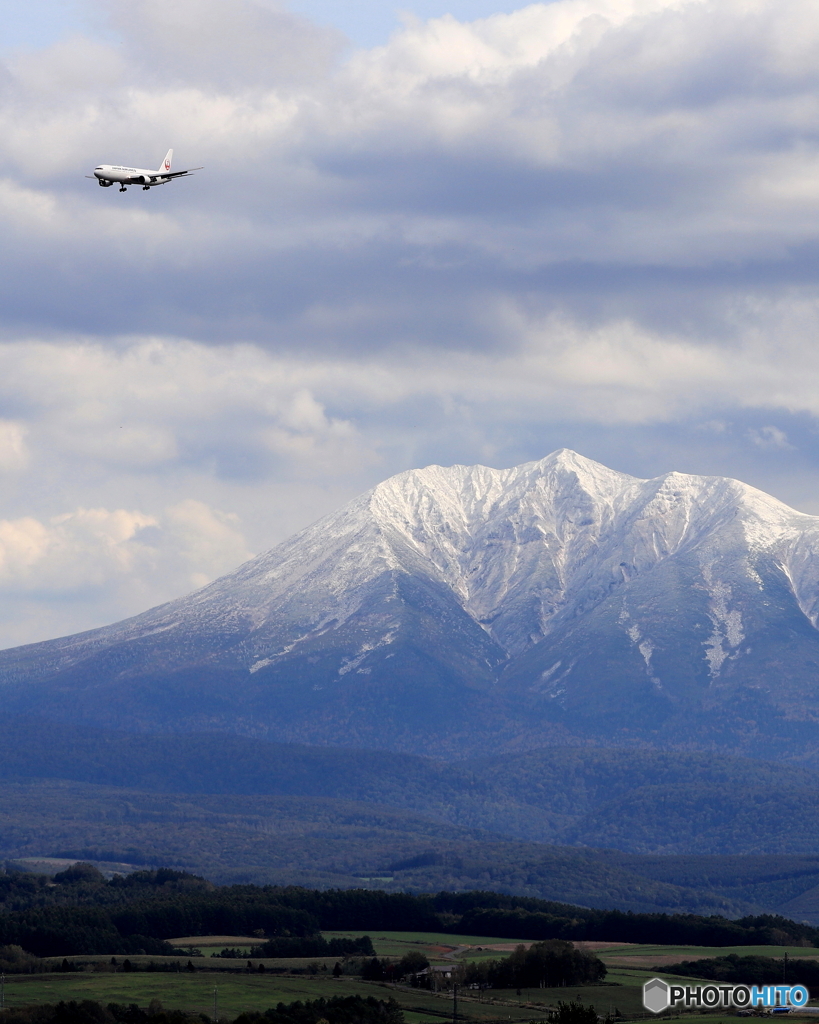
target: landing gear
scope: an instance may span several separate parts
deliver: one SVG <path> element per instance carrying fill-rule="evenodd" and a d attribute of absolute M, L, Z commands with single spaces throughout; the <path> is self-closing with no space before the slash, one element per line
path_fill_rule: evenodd
<path fill-rule="evenodd" d="M 144 185 L 142 186 L 143 190 L 149 190 L 150 188 L 150 186 L 146 185 Z"/>
<path fill-rule="evenodd" d="M 120 192 L 124 192 L 127 191 L 126 187 L 123 185 L 122 185 L 119 190 Z"/>

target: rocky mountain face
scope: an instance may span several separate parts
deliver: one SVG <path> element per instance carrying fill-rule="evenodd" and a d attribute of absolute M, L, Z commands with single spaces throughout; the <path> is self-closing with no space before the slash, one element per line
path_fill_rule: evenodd
<path fill-rule="evenodd" d="M 0 692 L 7 714 L 35 714 L 134 731 L 222 730 L 281 740 L 389 749 L 457 756 L 559 743 L 629 744 L 730 750 L 763 756 L 811 759 L 819 755 L 819 519 L 796 512 L 765 494 L 734 480 L 672 473 L 648 481 L 626 476 L 565 450 L 513 469 L 435 466 L 400 474 L 198 592 L 101 630 L 0 652 Z"/>

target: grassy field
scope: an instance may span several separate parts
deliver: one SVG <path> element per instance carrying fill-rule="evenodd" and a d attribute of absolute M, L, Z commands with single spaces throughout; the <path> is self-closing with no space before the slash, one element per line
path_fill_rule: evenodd
<path fill-rule="evenodd" d="M 261 945 L 265 941 L 262 937 L 221 935 L 219 936 L 187 936 L 168 940 L 172 946 L 183 948 L 195 947 L 207 951 L 205 955 L 209 956 L 213 953 L 218 953 L 227 948 L 239 949 L 244 956 L 248 956 L 252 947 Z"/>
<path fill-rule="evenodd" d="M 656 958 L 657 963 L 687 960 L 693 960 L 711 957 L 723 957 L 733 953 L 739 956 L 757 955 L 781 959 L 786 951 L 789 958 L 819 958 L 819 948 L 792 946 L 743 946 L 719 947 L 627 944 L 595 949 L 596 943 L 582 943 L 581 946 L 590 950 L 607 963 L 613 958 L 619 961 L 624 958 Z"/>
<path fill-rule="evenodd" d="M 377 955 L 381 957 L 401 957 L 410 950 L 422 951 L 431 961 L 446 960 L 445 954 L 461 946 L 481 946 L 500 944 L 510 948 L 519 940 L 444 933 L 418 933 L 394 931 L 380 931 L 370 935 Z M 246 957 L 251 948 L 262 943 L 263 939 L 244 936 L 188 936 L 170 939 L 172 946 L 187 948 L 192 947 L 201 949 L 209 958 L 212 953 L 228 948 L 240 949 Z M 325 931 L 321 933 L 325 939 L 340 938 L 358 938 L 362 931 Z M 484 955 L 497 957 L 504 956 L 504 951 L 485 951 L 479 954 L 473 950 L 465 956 L 471 959 Z M 309 958 L 313 960 L 326 960 L 332 966 L 337 958 Z M 266 966 L 280 963 L 274 960 L 263 960 Z M 295 964 L 294 960 L 288 960 L 287 964 Z"/>
<path fill-rule="evenodd" d="M 748 946 L 716 947 L 681 945 L 589 943 L 577 943 L 582 948 L 592 952 L 605 962 L 609 968 L 633 966 L 638 969 L 645 970 L 681 961 L 724 956 L 735 954 L 739 956 L 758 955 L 781 959 L 786 952 L 791 959 L 819 958 L 819 948 L 795 946 Z M 457 960 L 473 960 L 503 957 L 507 952 L 486 947 L 502 944 L 508 951 L 519 942 L 530 942 L 528 940 L 442 933 L 424 933 L 381 931 L 370 934 L 377 956 L 401 957 L 411 949 L 422 951 L 433 962 L 448 962 L 453 958 L 447 955 L 458 947 L 473 947 L 459 953 Z M 361 932 L 345 931 L 329 931 L 321 933 L 327 938 L 340 937 L 356 938 Z M 192 944 L 203 946 L 201 941 Z M 226 946 L 233 944 L 225 941 Z"/>
<path fill-rule="evenodd" d="M 84 967 L 80 972 L 6 976 L 5 983 L 6 1006 L 85 999 L 147 1006 L 152 999 L 159 999 L 165 1007 L 212 1015 L 215 988 L 220 1018 L 231 1020 L 244 1010 L 262 1011 L 278 1003 L 356 994 L 396 999 L 404 1010 L 408 1024 L 442 1024 L 452 1014 L 452 994 L 363 981 L 352 977 L 333 978 L 331 971 L 336 958 L 264 959 L 266 973 L 244 972 L 246 961 L 206 957 L 192 958 L 196 972 L 114 972 L 108 956 L 75 957 Z M 642 985 L 666 964 L 714 956 L 759 954 L 781 958 L 786 951 L 791 958 L 819 956 L 818 949 L 798 947 L 707 947 L 583 943 L 608 964 L 606 983 L 586 987 L 496 991 L 480 994 L 465 989 L 459 993 L 459 1018 L 479 1024 L 513 1024 L 544 1019 L 546 1009 L 561 1001 L 580 1000 L 604 1015 L 618 1011 L 627 1018 L 643 1017 Z M 514 940 L 481 936 L 379 931 L 370 935 L 379 956 L 401 957 L 409 950 L 421 951 L 434 961 L 453 963 L 452 951 L 460 949 L 455 962 L 484 956 L 501 957 L 504 951 L 485 949 L 491 945 L 514 946 Z M 210 950 L 247 945 L 252 941 L 246 936 L 187 936 L 173 943 Z M 709 1024 L 736 1019 L 733 1014 L 708 1015 Z M 128 959 L 143 967 L 155 957 L 135 956 Z M 324 932 L 326 938 L 355 936 L 355 932 Z M 290 974 L 318 968 L 318 973 Z M 288 974 L 273 973 L 272 968 L 285 969 Z M 172 958 L 184 967 L 187 958 Z"/>
<path fill-rule="evenodd" d="M 263 1010 L 280 1002 L 319 998 L 337 994 L 372 994 L 372 986 L 354 981 L 317 978 L 307 979 L 252 975 L 215 975 L 204 973 L 92 973 L 6 976 L 5 999 L 7 1006 L 65 1000 L 93 999 L 101 1002 L 136 1003 L 144 1007 L 154 998 L 159 999 L 165 1007 L 212 1015 L 214 987 L 217 991 L 219 1015 L 232 1018 L 245 1010 Z"/>
<path fill-rule="evenodd" d="M 452 995 L 362 981 L 358 979 L 321 976 L 286 977 L 254 974 L 172 973 L 87 973 L 72 974 L 18 975 L 6 976 L 6 1005 L 91 999 L 103 1002 L 136 1003 L 144 1007 L 153 999 L 159 999 L 165 1007 L 212 1015 L 214 988 L 217 993 L 219 1017 L 230 1020 L 245 1010 L 263 1010 L 280 1002 L 325 998 L 335 995 L 370 995 L 384 999 L 392 997 L 403 1007 L 407 1024 L 440 1024 L 452 1018 Z M 547 1007 L 555 1007 L 559 1001 L 581 1000 L 585 1005 L 593 1005 L 601 1016 L 618 1010 L 625 1018 L 644 1017 L 641 987 L 651 972 L 613 969 L 603 985 L 582 987 L 522 990 L 519 997 L 515 990 L 494 990 L 479 999 L 476 992 L 459 992 L 459 1020 L 484 1024 L 521 1024 L 544 1019 Z M 708 1014 L 708 1024 L 735 1020 L 734 1014 Z"/>
<path fill-rule="evenodd" d="M 519 940 L 468 935 L 455 935 L 447 933 L 423 933 L 392 931 L 380 931 L 369 933 L 378 956 L 388 956 L 401 957 L 410 950 L 417 950 L 424 953 L 431 961 L 440 960 L 444 953 L 461 946 L 483 946 L 499 944 L 512 948 Z M 336 937 L 354 938 L 362 933 L 352 931 L 328 931 L 321 934 L 328 939 Z M 498 957 L 504 956 L 503 952 L 494 951 L 491 955 Z M 466 958 L 472 958 L 470 953 Z"/>
<path fill-rule="evenodd" d="M 392 996 L 403 1006 L 408 1024 L 431 1024 L 451 1016 L 452 996 L 344 978 L 337 979 L 321 976 L 296 978 L 267 975 L 215 975 L 207 973 L 139 973 L 91 973 L 6 976 L 5 1005 L 14 1006 L 35 1003 L 90 999 L 101 1002 L 136 1003 L 144 1007 L 153 999 L 159 999 L 165 1007 L 212 1015 L 214 987 L 217 991 L 219 1016 L 232 1019 L 244 1010 L 264 1010 L 279 1003 L 357 994 L 385 999 Z M 514 1006 L 501 1008 L 498 1004 L 459 1001 L 463 1016 L 475 1021 L 508 1020 L 515 1022 L 529 1020 L 531 1012 Z"/>

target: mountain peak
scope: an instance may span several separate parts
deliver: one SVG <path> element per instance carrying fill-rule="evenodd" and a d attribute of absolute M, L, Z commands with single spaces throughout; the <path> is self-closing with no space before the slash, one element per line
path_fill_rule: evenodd
<path fill-rule="evenodd" d="M 758 750 L 770 742 L 765 729 L 782 738 L 819 720 L 819 632 L 819 522 L 736 480 L 671 472 L 648 481 L 620 473 L 566 448 L 506 470 L 480 466 L 430 466 L 398 474 L 200 591 L 105 629 L 0 653 L 0 685 L 9 714 L 47 707 L 56 715 L 130 728 L 212 728 L 259 733 L 278 739 L 372 745 L 415 751 L 475 750 L 500 733 L 511 746 L 554 739 L 608 739 L 619 731 L 668 743 L 708 741 Z"/>
<path fill-rule="evenodd" d="M 552 452 L 534 464 L 545 467 L 552 467 L 583 472 L 596 472 L 603 471 L 609 473 L 616 472 L 609 469 L 602 464 L 587 458 L 568 448 L 561 448 Z"/>

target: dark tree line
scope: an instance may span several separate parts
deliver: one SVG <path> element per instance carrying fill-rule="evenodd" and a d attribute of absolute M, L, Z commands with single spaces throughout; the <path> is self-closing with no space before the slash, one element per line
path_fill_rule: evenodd
<path fill-rule="evenodd" d="M 338 930 L 370 932 L 374 929 L 447 932 L 543 941 L 554 939 L 704 945 L 819 945 L 819 929 L 769 914 L 732 921 L 718 916 L 705 917 L 689 914 L 644 914 L 590 909 L 534 899 L 483 892 L 414 895 L 361 889 L 324 891 L 290 887 L 244 885 L 217 887 L 205 880 L 170 869 L 143 871 L 106 881 L 91 865 L 77 865 L 55 876 L 56 886 L 34 876 L 0 875 L 0 946 L 18 946 L 37 957 L 100 953 L 118 955 L 173 955 L 167 940 L 177 936 L 216 934 L 258 936 L 266 956 L 347 955 L 347 951 L 321 948 L 321 931 Z M 314 952 L 297 954 L 298 940 L 317 944 Z M 357 954 L 370 955 L 363 947 Z"/>
<path fill-rule="evenodd" d="M 734 921 L 718 916 L 703 917 L 691 914 L 675 914 L 639 913 L 585 909 L 557 905 L 564 913 L 533 910 L 518 907 L 475 909 L 466 912 L 457 926 L 462 933 L 492 935 L 512 938 L 586 940 L 670 944 L 723 946 L 736 945 L 819 945 L 819 929 L 772 915 L 749 917 Z"/>
<path fill-rule="evenodd" d="M 741 956 L 731 954 L 725 957 L 692 961 L 684 961 L 657 969 L 666 973 L 730 983 L 755 985 L 788 983 L 806 985 L 812 996 L 819 993 L 819 963 L 812 959 L 779 959 L 756 955 Z"/>
<path fill-rule="evenodd" d="M 360 973 L 363 980 L 396 982 L 424 971 L 429 967 L 429 961 L 421 952 L 412 950 L 408 952 L 400 961 L 374 957 L 358 965 L 353 965 Z"/>
<path fill-rule="evenodd" d="M 336 957 L 360 956 L 375 956 L 375 951 L 370 937 L 366 935 L 355 938 L 333 938 L 328 940 L 320 935 L 305 937 L 277 937 L 251 949 L 251 957 L 256 958 Z"/>
<path fill-rule="evenodd" d="M 234 1024 L 316 1024 L 323 1019 L 330 1024 L 404 1024 L 403 1013 L 398 1004 L 391 998 L 385 1001 L 370 996 L 365 998 L 358 995 L 292 1003 L 287 1005 L 281 1003 L 263 1013 L 244 1013 L 237 1018 Z"/>

